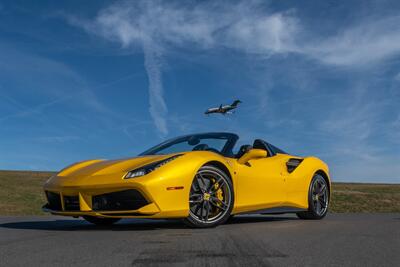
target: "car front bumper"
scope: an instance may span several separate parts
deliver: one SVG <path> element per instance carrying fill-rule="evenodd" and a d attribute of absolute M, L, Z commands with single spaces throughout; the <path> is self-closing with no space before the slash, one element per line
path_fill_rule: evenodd
<path fill-rule="evenodd" d="M 44 189 L 48 202 L 42 208 L 42 210 L 56 215 L 73 216 L 73 217 L 82 216 L 112 217 L 123 218 L 183 218 L 188 216 L 188 199 L 190 186 L 186 186 L 181 179 L 170 177 L 158 177 L 149 175 L 149 177 L 133 179 L 103 179 L 110 181 L 104 184 L 98 181 L 91 183 L 70 182 L 74 179 L 70 177 L 53 177 L 45 184 Z"/>

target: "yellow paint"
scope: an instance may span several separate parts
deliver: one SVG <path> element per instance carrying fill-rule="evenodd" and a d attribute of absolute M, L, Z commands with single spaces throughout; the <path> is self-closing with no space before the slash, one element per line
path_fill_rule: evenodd
<path fill-rule="evenodd" d="M 306 157 L 293 173 L 287 173 L 286 162 L 295 156 L 280 154 L 270 157 L 265 157 L 265 151 L 257 151 L 253 149 L 245 160 L 227 158 L 208 151 L 198 151 L 188 152 L 148 174 L 139 178 L 124 179 L 125 175 L 131 170 L 171 156 L 167 155 L 148 156 L 118 160 L 93 160 L 83 162 L 70 166 L 48 180 L 44 186 L 44 190 L 60 193 L 69 196 L 79 196 L 81 211 L 53 211 L 54 214 L 73 216 L 89 215 L 103 217 L 170 218 L 183 218 L 188 216 L 189 208 L 189 193 L 194 176 L 200 167 L 210 162 L 218 162 L 226 167 L 232 180 L 234 191 L 234 205 L 232 214 L 248 212 L 277 207 L 292 207 L 308 209 L 308 190 L 313 175 L 318 171 L 322 171 L 329 177 L 329 170 L 325 163 L 314 157 Z M 127 189 L 135 189 L 141 192 L 150 204 L 134 211 L 104 212 L 100 213 L 92 211 L 91 204 L 92 196 Z M 166 190 L 166 188 L 177 187 L 177 185 L 184 187 L 179 190 Z M 125 212 L 132 215 L 121 216 Z"/>
<path fill-rule="evenodd" d="M 249 160 L 253 159 L 257 159 L 266 158 L 268 153 L 267 152 L 267 151 L 260 149 L 252 149 L 245 154 L 239 159 L 236 161 L 240 164 L 246 164 Z"/>

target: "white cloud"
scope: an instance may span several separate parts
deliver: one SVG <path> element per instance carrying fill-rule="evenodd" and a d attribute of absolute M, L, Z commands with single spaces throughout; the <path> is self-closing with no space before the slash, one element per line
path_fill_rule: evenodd
<path fill-rule="evenodd" d="M 368 66 L 373 66 L 382 61 L 400 54 L 400 16 L 387 17 L 383 18 L 367 17 L 351 25 L 338 28 L 337 33 L 323 37 L 304 28 L 295 11 L 273 12 L 261 1 L 241 1 L 234 4 L 227 2 L 209 2 L 190 5 L 169 1 L 153 1 L 124 1 L 115 3 L 101 10 L 93 20 L 83 20 L 72 17 L 67 18 L 71 24 L 81 27 L 92 33 L 118 43 L 125 49 L 141 49 L 145 55 L 144 64 L 149 80 L 149 112 L 159 132 L 163 135 L 169 134 L 167 121 L 168 109 L 165 99 L 162 78 L 165 56 L 169 51 L 184 48 L 200 50 L 227 48 L 243 53 L 254 54 L 263 60 L 275 55 L 284 55 L 293 53 L 314 59 L 326 65 L 358 68 Z M 370 135 L 376 118 L 363 119 L 366 114 L 373 114 L 370 106 L 359 105 L 359 108 L 345 108 L 338 118 L 331 118 L 333 123 L 322 125 L 326 131 L 341 133 L 343 138 L 356 135 L 359 140 L 366 140 Z M 261 94 L 269 94 L 267 90 Z M 352 113 L 351 117 L 345 116 Z"/>
<path fill-rule="evenodd" d="M 316 58 L 327 64 L 346 66 L 366 66 L 377 63 L 392 56 L 400 55 L 400 16 L 395 16 L 384 18 L 369 18 L 355 25 L 349 27 L 343 30 L 336 35 L 323 39 L 314 38 L 311 43 L 305 43 L 303 50 L 304 53 Z"/>
<path fill-rule="evenodd" d="M 145 66 L 149 80 L 149 111 L 159 132 L 165 135 L 168 131 L 166 117 L 168 109 L 163 96 L 164 92 L 162 81 L 163 55 L 172 47 L 178 48 L 187 45 L 196 48 L 226 47 L 244 52 L 268 55 L 279 53 L 287 53 L 296 51 L 295 43 L 293 39 L 296 35 L 297 27 L 297 22 L 290 13 L 274 13 L 264 12 L 260 1 L 242 2 L 235 5 L 224 3 L 215 4 L 211 3 L 186 6 L 164 1 L 139 1 L 131 2 L 125 1 L 116 3 L 100 11 L 94 21 L 86 21 L 71 17 L 67 18 L 71 24 L 82 27 L 90 32 L 104 37 L 110 40 L 119 42 L 125 48 L 142 48 L 145 56 Z"/>
<path fill-rule="evenodd" d="M 226 36 L 222 35 L 220 36 L 220 42 L 226 46 L 250 53 L 267 54 L 295 52 L 299 51 L 295 43 L 295 38 L 297 34 L 298 28 L 297 20 L 289 14 L 280 13 L 259 15 L 257 14 L 250 14 L 250 12 L 227 28 Z"/>
<path fill-rule="evenodd" d="M 193 5 L 187 6 L 166 1 L 142 1 L 130 2 L 126 1 L 117 3 L 100 11 L 94 23 L 86 23 L 85 28 L 111 39 L 116 39 L 125 47 L 137 44 L 141 45 L 143 41 L 156 43 L 159 49 L 168 45 L 179 46 L 191 43 L 198 47 L 206 47 L 221 46 L 258 53 L 285 52 L 295 51 L 292 38 L 296 36 L 297 26 L 297 21 L 290 12 L 282 13 L 273 13 L 267 12 L 260 1 L 240 2 L 236 5 L 224 3 L 215 4 L 211 3 Z"/>

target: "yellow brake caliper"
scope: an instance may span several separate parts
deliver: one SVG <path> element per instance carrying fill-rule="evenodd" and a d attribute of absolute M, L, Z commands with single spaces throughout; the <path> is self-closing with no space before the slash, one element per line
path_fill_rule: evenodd
<path fill-rule="evenodd" d="M 216 193 L 216 196 L 222 203 L 223 199 L 223 193 L 221 188 L 219 188 Z M 214 186 L 214 188 L 218 188 L 219 187 L 219 183 L 216 183 Z M 220 205 L 219 203 L 216 204 Z"/>

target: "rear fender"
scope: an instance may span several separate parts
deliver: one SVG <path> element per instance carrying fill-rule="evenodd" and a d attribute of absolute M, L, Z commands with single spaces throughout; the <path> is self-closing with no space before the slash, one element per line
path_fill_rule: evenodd
<path fill-rule="evenodd" d="M 321 160 L 315 157 L 305 157 L 301 163 L 291 173 L 287 172 L 287 177 L 286 181 L 287 185 L 287 204 L 293 206 L 301 208 L 308 208 L 308 193 L 310 184 L 313 177 L 317 172 L 323 173 L 328 180 L 329 188 L 331 187 L 330 181 L 329 170 L 328 166 Z"/>

